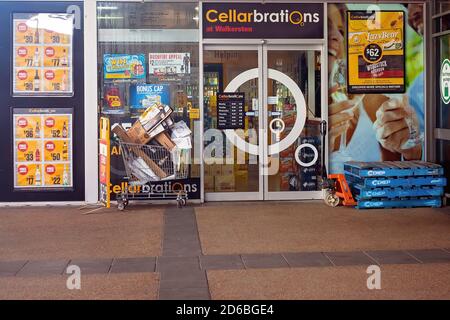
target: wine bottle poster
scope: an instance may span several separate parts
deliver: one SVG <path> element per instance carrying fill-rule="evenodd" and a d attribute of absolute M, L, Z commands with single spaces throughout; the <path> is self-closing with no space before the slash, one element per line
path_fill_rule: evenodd
<path fill-rule="evenodd" d="M 405 26 L 405 15 L 403 11 L 379 11 L 375 12 L 357 11 L 347 11 L 347 30 L 348 92 L 353 94 L 376 93 L 405 93 Z"/>
<path fill-rule="evenodd" d="M 73 158 L 72 154 L 73 146 L 72 131 L 73 121 L 73 108 L 13 108 L 14 166 L 14 187 L 18 189 L 34 189 L 51 190 L 55 188 L 71 188 L 73 185 Z"/>
<path fill-rule="evenodd" d="M 73 35 L 73 14 L 54 14 L 38 13 L 34 14 L 16 13 L 13 16 L 13 72 L 13 96 L 69 96 L 73 95 L 72 41 Z"/>

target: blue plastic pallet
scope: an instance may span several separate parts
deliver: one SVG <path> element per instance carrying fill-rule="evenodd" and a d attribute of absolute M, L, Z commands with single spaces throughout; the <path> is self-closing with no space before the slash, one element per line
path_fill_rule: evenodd
<path fill-rule="evenodd" d="M 357 184 L 352 190 L 354 193 L 357 200 L 361 200 L 377 198 L 395 198 L 418 197 L 439 197 L 443 195 L 444 191 L 442 187 L 411 188 L 369 188 L 365 188 Z"/>
<path fill-rule="evenodd" d="M 351 161 L 344 164 L 344 171 L 353 175 L 361 177 L 394 177 L 417 176 L 436 176 L 443 175 L 444 171 L 442 166 L 432 163 L 421 161 L 395 161 L 373 162 L 361 162 Z"/>
<path fill-rule="evenodd" d="M 347 182 L 351 185 L 359 185 L 363 187 L 373 188 L 380 187 L 412 187 L 433 186 L 437 186 L 442 187 L 446 186 L 446 178 L 442 177 L 413 177 L 391 178 L 363 178 L 356 176 L 352 174 L 346 173 L 345 175 Z"/>
<path fill-rule="evenodd" d="M 356 208 L 360 209 L 383 208 L 402 208 L 425 207 L 441 207 L 442 203 L 440 196 L 435 198 L 423 199 L 394 200 L 378 200 L 374 201 L 364 200 L 358 201 Z"/>

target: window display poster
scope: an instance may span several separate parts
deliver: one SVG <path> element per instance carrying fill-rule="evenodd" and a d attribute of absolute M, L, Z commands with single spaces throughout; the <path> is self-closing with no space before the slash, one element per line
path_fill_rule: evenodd
<path fill-rule="evenodd" d="M 190 53 L 149 53 L 149 74 L 157 76 L 162 75 L 169 75 L 190 74 Z"/>
<path fill-rule="evenodd" d="M 130 108 L 137 110 L 141 109 L 144 110 L 156 103 L 158 103 L 166 105 L 170 105 L 170 85 L 152 84 L 138 84 L 130 86 Z"/>
<path fill-rule="evenodd" d="M 347 11 L 347 25 L 348 35 L 347 39 L 348 69 L 348 92 L 356 94 L 369 93 L 405 93 L 405 59 L 404 22 L 405 20 L 403 11 L 378 11 L 375 13 L 364 11 Z"/>
<path fill-rule="evenodd" d="M 72 135 L 72 114 L 73 112 L 71 108 L 54 109 L 28 108 L 13 108 L 14 166 L 14 187 L 18 189 L 29 188 L 27 189 L 69 188 L 73 186 Z"/>
<path fill-rule="evenodd" d="M 146 63 L 145 59 L 145 55 L 141 54 L 134 55 L 120 54 L 106 54 L 103 56 L 104 74 L 104 79 L 145 79 L 146 75 L 145 68 Z"/>
<path fill-rule="evenodd" d="M 50 95 L 73 95 L 72 74 L 72 48 L 73 24 L 74 14 L 49 14 L 43 13 L 31 14 L 17 13 L 13 15 L 13 80 L 13 95 L 20 95 L 43 96 Z"/>

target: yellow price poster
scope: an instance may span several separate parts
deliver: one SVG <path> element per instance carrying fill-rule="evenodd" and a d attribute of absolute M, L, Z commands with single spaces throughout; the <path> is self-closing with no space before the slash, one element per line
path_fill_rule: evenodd
<path fill-rule="evenodd" d="M 42 65 L 41 58 L 41 53 L 42 49 L 40 47 L 36 46 L 20 46 L 15 48 L 15 67 L 22 67 L 20 68 L 29 67 L 39 67 Z"/>
<path fill-rule="evenodd" d="M 72 33 L 63 33 L 52 30 L 46 29 L 44 29 L 44 43 L 47 44 L 57 45 L 62 44 L 70 44 L 72 40 L 71 37 L 72 37 Z"/>
<path fill-rule="evenodd" d="M 44 126 L 44 138 L 49 139 L 60 138 L 65 139 L 71 137 L 71 119 L 70 115 L 46 115 L 43 120 Z"/>
<path fill-rule="evenodd" d="M 12 64 L 14 72 L 13 79 L 13 96 L 71 96 L 73 92 L 73 66 L 72 62 L 73 42 L 74 14 L 60 13 L 13 13 L 13 41 Z"/>
<path fill-rule="evenodd" d="M 14 19 L 14 42 L 20 44 L 37 44 L 41 43 L 41 36 L 40 31 L 37 27 L 36 21 L 32 19 L 22 19 Z"/>
<path fill-rule="evenodd" d="M 71 91 L 69 77 L 69 68 L 63 69 L 49 69 L 44 71 L 43 90 L 47 92 L 67 91 Z"/>
<path fill-rule="evenodd" d="M 47 67 L 68 67 L 69 65 L 69 52 L 68 47 L 58 46 L 47 46 L 45 47 L 44 48 L 44 66 Z"/>
<path fill-rule="evenodd" d="M 19 140 L 15 142 L 16 152 L 16 162 L 42 162 L 42 145 L 40 140 Z"/>
<path fill-rule="evenodd" d="M 44 161 L 49 162 L 55 162 L 68 161 L 70 160 L 69 149 L 69 140 L 49 140 L 44 142 Z"/>
<path fill-rule="evenodd" d="M 63 188 L 68 188 L 73 186 L 73 151 L 72 128 L 73 108 L 13 108 L 13 115 L 14 158 L 15 180 L 15 188 L 32 188 L 36 189 Z"/>
<path fill-rule="evenodd" d="M 42 122 L 40 116 L 32 115 L 14 115 L 15 129 L 15 139 L 33 139 L 40 138 L 42 134 Z"/>
<path fill-rule="evenodd" d="M 14 89 L 15 91 L 28 92 L 32 93 L 41 91 L 41 85 L 42 73 L 40 69 L 29 69 L 15 68 Z"/>
<path fill-rule="evenodd" d="M 15 173 L 16 179 L 15 187 L 22 188 L 24 187 L 29 188 L 37 188 L 43 186 L 42 176 L 43 178 L 42 168 L 42 164 L 16 164 L 16 169 Z"/>
<path fill-rule="evenodd" d="M 53 164 L 44 164 L 44 185 L 50 187 L 66 187 L 72 185 L 71 178 L 70 167 L 70 163 L 60 163 L 56 164 L 52 163 Z"/>
<path fill-rule="evenodd" d="M 375 12 L 357 11 L 347 11 L 347 28 L 348 34 L 347 38 L 348 84 L 348 92 L 353 94 L 376 93 L 405 93 L 405 19 L 403 11 L 379 11 Z"/>

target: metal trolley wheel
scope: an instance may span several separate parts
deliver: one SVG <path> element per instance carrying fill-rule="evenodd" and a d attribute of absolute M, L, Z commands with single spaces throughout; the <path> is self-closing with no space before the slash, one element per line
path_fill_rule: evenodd
<path fill-rule="evenodd" d="M 129 202 L 129 201 L 126 194 L 122 193 L 121 195 L 117 197 L 117 209 L 120 211 L 122 211 L 128 206 Z"/>
<path fill-rule="evenodd" d="M 334 193 L 332 192 L 328 192 L 325 197 L 325 202 L 328 206 L 333 207 L 334 207 L 338 206 L 340 202 L 340 198 Z"/>
<path fill-rule="evenodd" d="M 181 190 L 177 195 L 176 202 L 177 200 L 177 207 L 179 208 L 183 208 L 181 207 L 186 206 L 187 202 L 187 196 L 185 192 L 181 192 Z"/>

